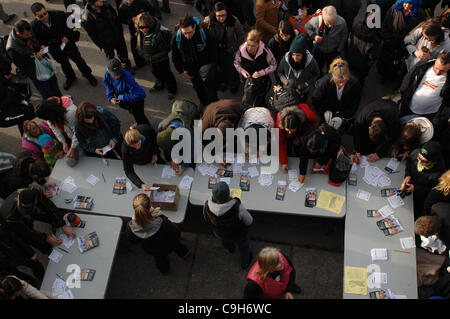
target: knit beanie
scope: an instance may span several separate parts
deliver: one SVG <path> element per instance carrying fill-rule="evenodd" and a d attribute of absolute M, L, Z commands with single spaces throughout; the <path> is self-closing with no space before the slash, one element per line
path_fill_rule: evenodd
<path fill-rule="evenodd" d="M 289 52 L 292 53 L 302 53 L 303 55 L 306 54 L 307 46 L 306 34 L 300 34 L 296 36 L 291 45 L 290 48 Z"/>
<path fill-rule="evenodd" d="M 419 153 L 427 160 L 433 163 L 437 162 L 442 155 L 441 152 L 441 147 L 439 142 L 434 141 L 430 141 L 426 143 L 425 143 L 422 148 L 421 148 Z"/>
<path fill-rule="evenodd" d="M 230 198 L 230 192 L 228 184 L 225 182 L 221 181 L 215 185 L 212 191 L 212 195 L 214 200 L 218 202 L 223 203 L 227 202 Z"/>
<path fill-rule="evenodd" d="M 54 141 L 50 135 L 48 134 L 43 134 L 38 137 L 39 142 L 40 146 L 46 148 L 50 146 L 54 145 Z"/>

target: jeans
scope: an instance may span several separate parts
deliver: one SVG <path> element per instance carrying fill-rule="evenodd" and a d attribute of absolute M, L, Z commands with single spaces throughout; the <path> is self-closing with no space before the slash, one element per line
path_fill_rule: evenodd
<path fill-rule="evenodd" d="M 234 66 L 234 59 L 232 55 L 226 52 L 226 53 L 219 55 L 219 58 L 218 65 L 221 71 L 223 71 L 225 76 L 220 79 L 229 87 L 233 89 L 235 89 L 239 88 L 240 84 L 240 78 L 238 73 L 235 67 Z"/>
<path fill-rule="evenodd" d="M 177 83 L 175 78 L 170 68 L 169 60 L 166 60 L 161 62 L 152 64 L 152 72 L 156 78 L 160 82 L 162 87 L 167 87 L 169 93 L 174 94 L 177 92 Z"/>
<path fill-rule="evenodd" d="M 250 253 L 250 238 L 251 236 L 249 231 L 247 234 L 240 238 L 235 239 L 227 238 L 223 238 L 218 235 L 215 231 L 213 231 L 214 235 L 220 240 L 223 246 L 231 252 L 233 252 L 235 248 L 236 243 L 238 247 L 240 252 L 240 257 L 241 265 L 243 266 L 249 263 Z"/>
<path fill-rule="evenodd" d="M 115 57 L 115 51 L 116 51 L 120 61 L 123 63 L 125 63 L 127 68 L 131 67 L 131 63 L 129 59 L 128 58 L 128 52 L 125 40 L 122 35 L 118 42 L 117 41 L 114 47 L 112 47 L 104 48 L 105 54 L 108 60 L 114 59 Z"/>
<path fill-rule="evenodd" d="M 151 125 L 146 116 L 144 110 L 144 100 L 140 100 L 142 101 L 130 102 L 120 101 L 119 106 L 129 111 L 134 117 L 135 121 L 139 124 L 147 124 L 151 126 Z"/>
<path fill-rule="evenodd" d="M 82 57 L 75 43 L 69 42 L 66 46 L 62 52 L 58 47 L 57 51 L 50 52 L 52 56 L 61 66 L 62 70 L 65 75 L 67 79 L 73 80 L 76 76 L 74 71 L 69 60 L 69 59 L 73 61 L 77 66 L 80 71 L 85 78 L 91 75 L 92 71 L 85 61 Z"/>
<path fill-rule="evenodd" d="M 170 262 L 168 253 L 162 253 L 160 254 L 150 253 L 154 256 L 156 265 L 159 270 L 163 273 L 167 273 L 169 271 L 170 267 Z M 189 252 L 189 249 L 183 244 L 179 241 L 178 240 L 175 244 L 174 242 L 173 252 L 178 256 L 182 258 L 186 256 Z"/>

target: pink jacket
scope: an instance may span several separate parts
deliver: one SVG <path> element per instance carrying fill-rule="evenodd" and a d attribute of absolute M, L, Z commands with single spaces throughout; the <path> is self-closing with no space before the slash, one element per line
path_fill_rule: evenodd
<path fill-rule="evenodd" d="M 255 59 L 252 59 L 249 55 L 247 51 L 247 41 L 240 46 L 238 54 L 235 55 L 234 64 L 235 68 L 241 75 L 243 71 L 248 71 L 241 67 L 241 57 L 250 60 L 255 60 L 266 50 L 266 59 L 269 65 L 266 69 L 260 70 L 258 71 L 262 77 L 276 71 L 277 67 L 277 63 L 275 58 L 273 54 L 269 49 L 265 47 L 264 43 L 260 40 L 258 50 L 256 54 Z"/>

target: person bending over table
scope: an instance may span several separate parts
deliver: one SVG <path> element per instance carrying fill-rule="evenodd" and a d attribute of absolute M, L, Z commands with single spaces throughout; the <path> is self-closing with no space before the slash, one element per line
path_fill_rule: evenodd
<path fill-rule="evenodd" d="M 87 156 L 97 157 L 120 158 L 121 146 L 123 138 L 120 128 L 120 122 L 117 117 L 107 110 L 99 106 L 95 106 L 89 102 L 82 102 L 78 107 L 76 113 L 77 122 L 75 128 L 75 134 L 79 144 Z M 109 146 L 112 150 L 105 154 L 102 149 L 106 146 Z"/>
<path fill-rule="evenodd" d="M 292 263 L 287 257 L 282 254 L 278 248 L 270 247 L 265 247 L 258 253 L 257 260 L 250 270 L 247 277 L 247 284 L 244 291 L 244 299 L 294 299 L 292 292 L 299 294 L 301 291 L 300 287 L 296 285 L 295 281 L 296 273 L 295 269 Z"/>
<path fill-rule="evenodd" d="M 297 180 L 301 183 L 304 183 L 306 179 L 306 175 L 308 164 L 308 159 L 313 158 L 314 162 L 313 173 L 321 171 L 327 172 L 328 167 L 326 166 L 331 160 L 336 159 L 337 155 L 341 146 L 341 137 L 338 131 L 334 128 L 324 123 L 315 130 L 304 137 L 300 149 L 300 159 L 299 168 L 300 174 Z"/>
<path fill-rule="evenodd" d="M 401 186 L 401 190 L 407 192 L 407 194 L 413 193 L 414 210 L 415 218 L 416 219 L 421 216 L 424 208 L 424 202 L 426 197 L 437 183 L 438 179 L 445 170 L 444 161 L 441 152 L 441 147 L 439 143 L 435 141 L 429 141 L 421 148 L 415 150 L 408 156 L 406 164 L 404 181 Z"/>
<path fill-rule="evenodd" d="M 150 163 L 156 165 L 156 163 L 165 164 L 165 161 L 161 159 L 160 152 L 156 140 L 156 131 L 150 126 L 145 124 L 141 124 L 136 127 L 132 125 L 126 133 L 124 137 L 125 143 L 122 143 L 122 157 L 124 170 L 126 175 L 133 184 L 145 191 L 149 191 L 150 187 L 143 182 L 135 172 L 134 168 L 134 164 L 143 165 Z"/>
<path fill-rule="evenodd" d="M 190 254 L 189 250 L 181 241 L 180 231 L 166 216 L 161 214 L 159 208 L 153 208 L 150 198 L 146 194 L 142 193 L 135 196 L 133 203 L 134 213 L 132 219 L 128 222 L 126 230 L 130 241 L 137 243 L 141 243 L 146 252 L 154 256 L 157 268 L 163 273 L 167 273 L 170 268 L 169 253 L 174 252 L 186 261 L 190 261 Z"/>

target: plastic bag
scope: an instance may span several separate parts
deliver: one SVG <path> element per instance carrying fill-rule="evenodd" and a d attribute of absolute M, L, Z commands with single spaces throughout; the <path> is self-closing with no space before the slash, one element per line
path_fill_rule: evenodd
<path fill-rule="evenodd" d="M 51 62 L 44 58 L 40 59 L 35 58 L 36 72 L 36 76 L 37 80 L 42 81 L 46 81 L 48 80 L 55 74 L 56 68 Z"/>

